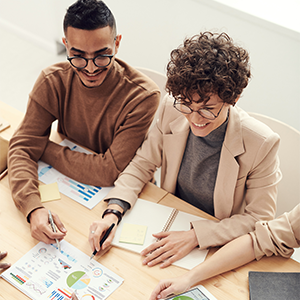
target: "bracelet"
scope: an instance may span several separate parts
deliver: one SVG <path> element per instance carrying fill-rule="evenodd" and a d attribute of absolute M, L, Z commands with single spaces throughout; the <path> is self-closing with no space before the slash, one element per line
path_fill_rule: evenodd
<path fill-rule="evenodd" d="M 119 224 L 122 219 L 122 218 L 124 214 L 117 210 L 113 209 L 106 209 L 103 213 L 102 217 L 103 219 L 105 215 L 111 213 L 117 216 L 118 218 L 117 226 Z"/>

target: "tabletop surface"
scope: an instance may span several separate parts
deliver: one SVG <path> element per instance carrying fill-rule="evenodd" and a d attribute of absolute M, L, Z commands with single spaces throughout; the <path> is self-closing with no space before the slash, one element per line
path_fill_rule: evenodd
<path fill-rule="evenodd" d="M 174 277 L 184 274 L 186 270 L 173 266 L 163 269 L 156 266 L 150 268 L 142 265 L 142 256 L 116 247 L 112 247 L 104 255 L 95 257 L 97 261 L 123 278 L 124 282 L 108 299 L 116 300 L 125 299 L 137 300 L 148 299 L 153 289 L 160 279 Z M 273 256 L 268 258 L 264 257 L 259 261 L 254 261 L 246 265 L 199 283 L 206 287 L 217 299 L 224 300 L 230 299 L 243 300 L 249 299 L 248 272 L 253 271 L 300 272 L 300 264 L 294 260 Z M 0 182 L 1 205 L 0 210 L 0 251 L 8 251 L 8 256 L 2 261 L 14 263 L 39 242 L 32 238 L 30 232 L 30 227 L 25 218 L 15 206 L 12 199 L 7 175 Z M 92 221 L 100 218 L 107 205 L 102 201 L 91 210 L 86 208 L 61 193 L 61 200 L 48 202 L 44 204 L 46 208 L 58 214 L 68 231 L 65 240 L 86 254 L 90 256 L 91 252 L 88 240 L 89 227 Z M 206 218 L 215 219 L 210 216 L 152 184 L 148 183 L 140 194 L 140 198 L 176 208 L 180 210 Z M 11 127 L 0 133 L 4 137 L 9 139 L 21 120 L 23 115 L 0 101 L 0 117 L 4 117 L 11 123 Z M 0 283 L 0 300 L 16 300 L 29 299 L 25 295 L 1 278 Z M 210 249 L 209 256 L 218 249 Z"/>

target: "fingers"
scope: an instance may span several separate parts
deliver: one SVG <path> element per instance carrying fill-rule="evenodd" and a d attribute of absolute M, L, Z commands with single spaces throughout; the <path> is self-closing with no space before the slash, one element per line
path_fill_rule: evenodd
<path fill-rule="evenodd" d="M 105 233 L 111 225 L 113 223 L 107 218 L 104 219 L 100 221 L 95 221 L 91 224 L 90 229 L 89 237 L 89 241 L 92 251 L 97 250 L 97 253 L 98 251 L 107 249 L 111 244 L 115 234 L 116 229 L 116 225 L 112 230 L 111 233 L 110 233 L 105 241 L 102 245 L 101 250 L 100 247 L 100 241 L 102 237 L 103 237 Z"/>
<path fill-rule="evenodd" d="M 56 242 L 55 239 L 56 239 L 60 240 L 64 238 L 66 234 L 66 232 L 56 231 L 58 232 L 53 232 L 49 225 L 49 218 L 47 209 L 43 208 L 44 209 L 38 209 L 31 213 L 30 223 L 31 233 L 32 237 L 47 244 L 52 244 Z M 60 223 L 61 223 L 58 216 L 57 215 L 53 213 L 53 219 L 55 215 L 55 220 Z"/>
<path fill-rule="evenodd" d="M 161 280 L 157 286 L 156 286 L 151 295 L 149 300 L 164 299 L 172 295 L 178 295 L 190 289 L 190 284 L 189 279 L 184 274 L 183 276 L 169 279 Z"/>
<path fill-rule="evenodd" d="M 6 269 L 10 267 L 12 265 L 9 263 L 0 263 L 0 270 L 2 269 Z M 6 251 L 4 252 L 0 252 L 0 260 L 7 256 L 7 252 Z"/>
<path fill-rule="evenodd" d="M 6 269 L 10 267 L 12 265 L 9 263 L 0 263 L 0 271 L 2 269 Z"/>
<path fill-rule="evenodd" d="M 71 296 L 71 300 L 79 300 L 75 293 L 73 292 Z M 65 297 L 64 300 L 69 300 L 70 298 Z"/>
<path fill-rule="evenodd" d="M 72 298 L 70 299 L 75 300 L 79 300 L 75 293 L 72 293 Z"/>
<path fill-rule="evenodd" d="M 155 250 L 161 247 L 165 244 L 165 241 L 163 240 L 158 240 L 157 242 L 153 243 L 149 246 L 146 248 L 142 250 L 140 254 L 143 256 L 145 256 L 151 253 Z M 159 239 L 161 239 L 162 238 L 160 234 L 153 234 L 154 237 Z M 159 235 L 159 238 L 158 237 Z"/>
<path fill-rule="evenodd" d="M 149 300 L 152 300 L 161 299 L 165 298 L 173 293 L 173 290 L 172 283 L 167 280 L 161 280 L 158 285 L 154 288 L 153 292 L 152 292 Z"/>
<path fill-rule="evenodd" d="M 7 256 L 7 251 L 3 251 L 5 252 L 0 252 L 0 260 Z"/>
<path fill-rule="evenodd" d="M 89 237 L 89 241 L 92 251 L 97 250 L 97 252 L 100 251 L 100 239 L 106 227 L 105 224 L 96 221 L 92 223 L 90 227 Z"/>
<path fill-rule="evenodd" d="M 60 219 L 56 213 L 52 213 L 53 218 L 54 222 L 57 227 L 58 230 L 63 233 L 66 234 L 67 231 Z"/>
<path fill-rule="evenodd" d="M 12 265 L 9 263 L 0 263 L 0 269 L 6 269 L 10 267 Z M 0 252 L 0 260 L 7 256 L 7 252 L 5 250 L 4 252 Z"/>
<path fill-rule="evenodd" d="M 175 254 L 172 248 L 171 249 L 171 244 L 168 244 L 168 240 L 165 238 L 170 234 L 166 233 L 160 233 L 153 235 L 154 237 L 165 237 L 163 238 L 157 242 L 154 243 L 149 246 L 141 252 L 141 255 L 146 256 L 146 257 L 143 262 L 144 265 L 153 266 L 167 259 L 171 256 Z M 165 266 L 167 266 L 171 264 L 172 263 L 166 263 L 165 261 Z"/>
<path fill-rule="evenodd" d="M 163 232 L 152 235 L 160 240 L 157 242 L 152 244 L 142 251 L 140 255 L 146 256 L 143 262 L 144 265 L 153 266 L 159 263 L 163 262 L 160 267 L 163 268 L 167 267 L 176 261 L 180 259 L 189 253 L 197 244 L 197 240 L 193 229 L 188 231 L 179 231 Z"/>
<path fill-rule="evenodd" d="M 164 247 L 159 248 L 146 257 L 143 262 L 144 265 L 148 265 L 150 267 L 154 266 L 162 262 L 164 263 L 159 266 L 162 268 L 163 268 L 167 267 L 177 260 L 177 258 L 176 251 L 175 253 L 172 249 L 168 250 L 167 251 L 167 247 L 164 246 Z"/>

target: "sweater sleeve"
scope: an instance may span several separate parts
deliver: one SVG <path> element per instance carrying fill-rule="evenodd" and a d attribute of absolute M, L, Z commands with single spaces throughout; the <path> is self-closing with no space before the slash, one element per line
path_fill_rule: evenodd
<path fill-rule="evenodd" d="M 250 233 L 253 241 L 255 256 L 257 260 L 261 259 L 264 255 L 268 256 L 275 255 L 279 255 L 287 258 L 291 256 L 294 252 L 293 248 L 300 247 L 300 204 L 298 204 L 293 210 L 288 213 L 285 213 L 276 219 L 269 221 L 261 221 L 256 223 L 255 227 L 255 231 Z"/>
<path fill-rule="evenodd" d="M 41 159 L 45 162 L 51 165 L 56 169 L 66 175 L 80 182 L 104 187 L 113 185 L 118 176 L 128 164 L 135 154 L 137 150 L 143 141 L 152 121 L 160 100 L 160 94 L 155 92 L 141 101 L 134 107 L 128 113 L 123 124 L 116 129 L 113 138 L 112 143 L 104 153 L 86 154 L 70 150 L 68 147 L 63 147 L 53 142 L 48 141 L 47 147 Z"/>
<path fill-rule="evenodd" d="M 41 202 L 38 187 L 37 161 L 40 159 L 47 144 L 50 132 L 51 125 L 54 119 L 54 116 L 34 101 L 29 100 L 28 108 L 23 121 L 11 139 L 8 157 L 9 179 L 13 199 L 18 209 L 26 216 L 33 210 L 43 206 Z"/>

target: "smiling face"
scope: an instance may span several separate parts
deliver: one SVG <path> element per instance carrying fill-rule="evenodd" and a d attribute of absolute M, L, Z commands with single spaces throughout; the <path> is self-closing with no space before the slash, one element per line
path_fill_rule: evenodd
<path fill-rule="evenodd" d="M 188 106 L 194 111 L 198 111 L 200 109 L 207 109 L 211 111 L 216 116 L 220 110 L 220 112 L 217 118 L 213 120 L 209 120 L 203 117 L 199 113 L 195 112 L 188 114 L 184 114 L 189 123 L 190 127 L 192 131 L 195 136 L 204 137 L 220 126 L 226 121 L 230 104 L 224 102 L 224 106 L 222 108 L 223 101 L 215 94 L 210 97 L 206 104 L 202 103 L 198 103 L 194 102 L 199 100 L 199 95 L 194 95 L 192 104 Z"/>
<path fill-rule="evenodd" d="M 68 27 L 66 33 L 66 38 L 63 38 L 63 42 L 66 47 L 68 56 L 71 57 L 77 56 L 87 58 L 93 58 L 98 55 L 105 54 L 113 55 L 117 54 L 121 38 L 121 35 L 118 35 L 115 40 L 111 27 L 107 26 L 93 30 L 83 30 L 72 27 Z M 78 69 L 72 66 L 72 67 L 84 85 L 91 88 L 101 85 L 113 66 L 115 57 L 114 56 L 108 66 L 104 68 L 98 67 L 94 64 L 92 60 L 88 60 L 88 65 L 82 69 Z"/>

